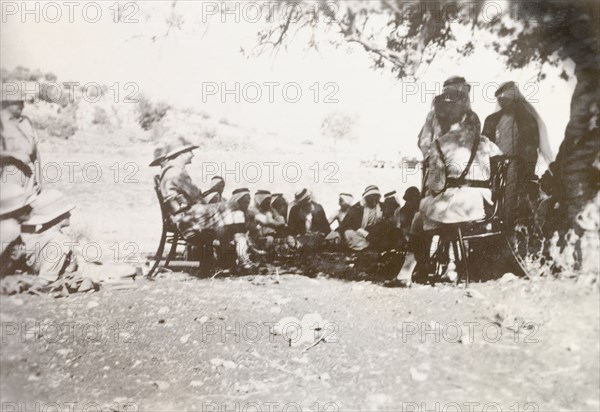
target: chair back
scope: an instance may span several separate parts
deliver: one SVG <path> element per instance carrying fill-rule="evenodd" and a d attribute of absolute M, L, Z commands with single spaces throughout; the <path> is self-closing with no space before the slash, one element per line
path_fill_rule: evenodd
<path fill-rule="evenodd" d="M 492 213 L 488 218 L 490 220 L 504 215 L 504 202 L 508 167 L 510 163 L 508 156 L 502 155 L 500 156 L 496 156 L 491 159 L 490 169 L 490 188 L 492 192 L 492 200 L 493 204 L 492 209 Z"/>
<path fill-rule="evenodd" d="M 173 232 L 177 231 L 173 223 L 172 223 L 168 208 L 164 200 L 160 187 L 160 175 L 155 175 L 154 178 L 154 188 L 159 202 L 159 206 L 160 206 L 163 225 L 168 231 Z"/>

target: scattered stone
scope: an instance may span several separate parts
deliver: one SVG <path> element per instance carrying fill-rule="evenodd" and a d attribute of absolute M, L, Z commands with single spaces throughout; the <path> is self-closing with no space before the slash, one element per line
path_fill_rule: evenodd
<path fill-rule="evenodd" d="M 428 376 L 427 374 L 419 371 L 415 368 L 410 368 L 410 372 L 411 378 L 415 381 L 422 382 L 426 380 Z"/>
<path fill-rule="evenodd" d="M 187 335 L 184 335 L 180 338 L 180 342 L 183 344 L 187 343 L 190 337 L 190 334 L 185 334 Z"/>
<path fill-rule="evenodd" d="M 170 384 L 168 382 L 164 381 L 157 381 L 153 382 L 153 385 L 160 390 L 165 390 L 169 388 L 170 386 Z"/>
<path fill-rule="evenodd" d="M 157 313 L 160 315 L 167 314 L 170 310 L 171 309 L 167 306 L 164 306 L 160 308 Z"/>
<path fill-rule="evenodd" d="M 34 375 L 30 375 L 28 378 L 28 381 L 32 382 L 37 381 L 41 380 L 40 379 L 38 376 Z"/>
<path fill-rule="evenodd" d="M 95 308 L 99 306 L 100 306 L 99 302 L 95 300 L 91 300 L 87 305 L 87 308 L 90 309 Z"/>
<path fill-rule="evenodd" d="M 62 356 L 66 356 L 73 351 L 70 349 L 60 349 L 56 351 L 56 353 Z"/>
<path fill-rule="evenodd" d="M 202 382 L 200 381 L 194 380 L 190 382 L 190 386 L 193 387 L 200 387 L 202 386 Z"/>
<path fill-rule="evenodd" d="M 485 295 L 478 291 L 470 288 L 466 290 L 465 295 L 468 297 L 470 297 L 483 300 L 486 299 L 487 299 Z"/>
<path fill-rule="evenodd" d="M 225 368 L 228 369 L 234 369 L 236 367 L 236 363 L 232 361 L 223 361 L 222 363 Z"/>

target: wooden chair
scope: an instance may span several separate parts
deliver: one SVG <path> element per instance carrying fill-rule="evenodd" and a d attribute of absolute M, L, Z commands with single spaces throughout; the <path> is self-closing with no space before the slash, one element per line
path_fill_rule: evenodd
<path fill-rule="evenodd" d="M 188 244 L 180 235 L 177 228 L 171 220 L 169 212 L 160 190 L 160 180 L 159 176 L 154 176 L 154 188 L 160 205 L 162 220 L 162 232 L 158 248 L 154 257 L 154 263 L 148 274 L 148 277 L 152 277 L 159 267 L 162 260 L 165 247 L 168 243 L 171 245 L 166 259 L 162 267 L 167 268 L 171 262 L 175 257 L 177 250 L 177 246 L 183 246 L 187 248 Z"/>
<path fill-rule="evenodd" d="M 480 220 L 461 223 L 444 225 L 441 229 L 436 230 L 434 234 L 439 236 L 438 246 L 432 258 L 435 263 L 435 274 L 441 274 L 443 266 L 448 264 L 449 256 L 452 250 L 457 261 L 456 265 L 458 276 L 457 283 L 464 279 L 467 288 L 470 280 L 469 265 L 469 242 L 478 239 L 506 236 L 506 228 L 503 221 L 504 207 L 504 198 L 507 172 L 510 161 L 507 156 L 498 156 L 493 159 L 491 166 L 490 187 L 492 194 L 492 205 L 486 211 L 486 217 Z"/>

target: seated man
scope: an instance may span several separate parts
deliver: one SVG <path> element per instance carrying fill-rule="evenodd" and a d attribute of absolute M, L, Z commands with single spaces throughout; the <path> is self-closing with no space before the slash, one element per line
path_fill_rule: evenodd
<path fill-rule="evenodd" d="M 69 203 L 60 192 L 53 190 L 45 190 L 31 203 L 32 209 L 27 220 L 23 222 L 21 236 L 25 245 L 24 252 L 24 263 L 25 269 L 28 273 L 37 275 L 40 280 L 54 289 L 62 289 L 61 281 L 69 291 L 76 290 L 80 292 L 93 289 L 95 283 L 100 283 L 110 277 L 117 278 L 134 276 L 138 271 L 135 267 L 124 264 L 115 264 L 100 265 L 86 261 L 86 257 L 77 252 L 76 247 L 82 247 L 68 235 L 62 229 L 69 226 L 71 213 L 75 206 Z"/>
<path fill-rule="evenodd" d="M 223 177 L 219 176 L 214 176 L 211 180 L 210 187 L 204 194 L 204 196 L 206 203 L 216 203 L 221 202 L 227 200 L 223 196 L 225 185 L 225 181 Z"/>
<path fill-rule="evenodd" d="M 337 227 L 339 227 L 347 214 L 349 210 L 354 203 L 354 199 L 352 195 L 347 193 L 340 193 L 338 200 L 339 209 L 330 215 L 328 219 L 330 226 L 337 222 Z M 335 230 L 332 230 L 326 238 L 327 241 L 333 241 L 337 243 L 341 243 L 341 235 L 336 228 Z"/>
<path fill-rule="evenodd" d="M 418 212 L 421 198 L 420 190 L 415 186 L 411 186 L 404 192 L 403 199 L 406 203 L 394 213 L 394 221 L 396 228 L 400 230 L 404 240 L 407 240 L 410 232 L 412 222 L 416 213 Z"/>
<path fill-rule="evenodd" d="M 254 219 L 259 236 L 262 237 L 275 235 L 286 228 L 286 222 L 285 215 L 279 212 L 284 212 L 281 202 L 282 198 L 280 195 L 278 200 L 273 198 L 270 192 L 265 190 L 258 190 L 255 195 Z M 279 203 L 279 210 L 274 208 L 272 205 L 274 200 L 276 200 L 276 204 Z"/>
<path fill-rule="evenodd" d="M 350 208 L 354 203 L 354 199 L 352 195 L 347 193 L 340 193 L 339 195 L 338 202 L 339 208 L 336 212 L 329 216 L 329 224 L 332 225 L 337 221 L 338 227 L 344 219 L 347 213 Z"/>
<path fill-rule="evenodd" d="M 417 236 L 423 231 L 429 231 L 440 228 L 444 225 L 480 220 L 486 217 L 486 204 L 492 204 L 491 191 L 489 187 L 490 167 L 490 157 L 503 154 L 494 143 L 471 128 L 459 123 L 464 114 L 459 111 L 448 110 L 451 127 L 449 131 L 438 138 L 431 147 L 427 160 L 428 177 L 426 181 L 427 195 L 421 200 L 419 213 L 422 225 L 413 223 L 412 234 Z M 417 263 L 413 255 L 409 253 L 397 279 L 403 284 L 410 284 L 412 273 Z M 461 99 L 468 99 L 465 94 Z M 444 104 L 443 100 L 437 103 Z"/>
<path fill-rule="evenodd" d="M 389 231 L 392 225 L 383 219 L 383 206 L 380 201 L 381 197 L 381 193 L 377 186 L 370 185 L 364 191 L 362 200 L 351 207 L 338 229 L 344 240 L 349 248 L 356 251 L 364 250 L 369 247 L 378 250 L 383 250 L 389 238 Z"/>
<path fill-rule="evenodd" d="M 383 203 L 382 207 L 383 217 L 385 219 L 393 219 L 394 213 L 395 215 L 396 210 L 400 208 L 400 205 L 397 198 L 397 191 L 392 191 L 385 194 Z"/>
<path fill-rule="evenodd" d="M 322 206 L 312 200 L 312 193 L 305 188 L 295 194 L 295 205 L 291 208 L 289 218 L 289 231 L 292 236 L 303 236 L 309 234 L 318 234 L 324 236 L 331 232 L 330 226 Z"/>
<path fill-rule="evenodd" d="M 244 269 L 253 269 L 253 264 L 249 255 L 249 250 L 248 233 L 249 227 L 248 208 L 250 204 L 250 191 L 246 188 L 241 188 L 233 191 L 231 199 L 227 203 L 227 208 L 224 214 L 224 225 L 223 246 L 221 255 L 223 266 L 227 268 L 234 266 Z M 231 264 L 233 259 L 236 265 Z"/>
<path fill-rule="evenodd" d="M 271 209 L 274 214 L 281 216 L 283 221 L 287 224 L 288 210 L 289 205 L 282 193 L 273 193 L 271 196 Z"/>
<path fill-rule="evenodd" d="M 224 226 L 223 221 L 223 213 L 225 209 L 225 204 L 221 202 L 212 204 L 205 203 L 200 190 L 193 182 L 186 169 L 187 165 L 191 163 L 194 156 L 192 151 L 199 147 L 190 144 L 184 138 L 180 137 L 167 142 L 168 147 L 162 163 L 162 169 L 159 176 L 161 193 L 166 204 L 172 221 L 177 227 L 179 232 L 189 244 L 199 247 L 201 252 L 201 260 L 205 263 L 203 267 L 207 270 L 211 270 L 214 260 L 213 241 L 223 235 Z"/>

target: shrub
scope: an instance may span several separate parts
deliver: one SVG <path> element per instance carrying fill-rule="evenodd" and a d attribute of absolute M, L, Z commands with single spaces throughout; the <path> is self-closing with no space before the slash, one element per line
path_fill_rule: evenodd
<path fill-rule="evenodd" d="M 44 75 L 42 71 L 38 69 L 37 69 L 28 76 L 30 77 L 26 80 L 34 81 L 38 81 L 44 77 Z"/>
<path fill-rule="evenodd" d="M 94 112 L 92 122 L 93 125 L 109 126 L 110 124 L 110 120 L 107 113 L 103 108 L 96 106 L 95 105 Z"/>
<path fill-rule="evenodd" d="M 145 96 L 141 95 L 139 98 L 138 107 L 137 105 L 138 115 L 138 122 L 142 128 L 147 131 L 151 129 L 156 122 L 160 122 L 171 108 L 170 105 L 165 102 L 159 102 L 155 104 L 148 100 Z"/>
<path fill-rule="evenodd" d="M 44 76 L 45 80 L 46 80 L 50 82 L 55 82 L 57 80 L 57 76 L 55 74 L 51 72 L 47 72 Z"/>

